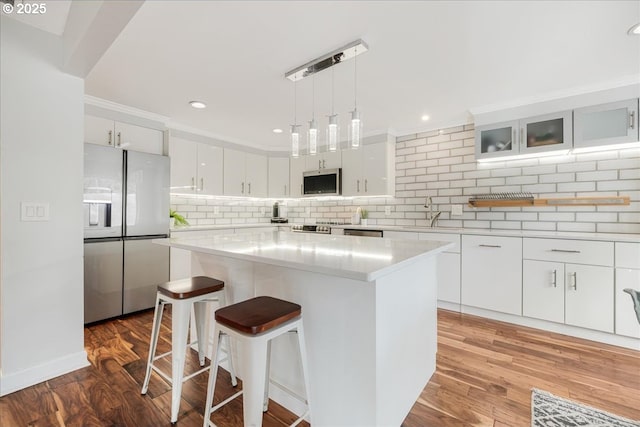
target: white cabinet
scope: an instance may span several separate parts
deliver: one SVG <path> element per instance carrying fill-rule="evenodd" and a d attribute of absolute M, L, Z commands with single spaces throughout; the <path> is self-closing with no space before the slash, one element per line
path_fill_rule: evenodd
<path fill-rule="evenodd" d="M 419 240 L 431 240 L 451 242 L 455 243 L 455 246 L 438 255 L 437 266 L 438 288 L 438 300 L 456 304 L 461 304 L 461 264 L 460 245 L 461 237 L 459 234 L 437 233 L 420 233 Z"/>
<path fill-rule="evenodd" d="M 524 238 L 523 243 L 523 316 L 608 332 L 613 332 L 614 304 L 613 243 L 554 239 Z"/>
<path fill-rule="evenodd" d="M 560 150 L 567 150 L 571 148 L 573 140 L 572 127 L 572 110 L 495 124 L 478 126 L 475 131 L 475 150 L 477 159 L 482 159 L 530 153 L 536 153 Z"/>
<path fill-rule="evenodd" d="M 629 100 L 598 105 L 574 110 L 574 147 L 578 148 L 634 142 L 639 140 L 638 124 L 638 98 Z"/>
<path fill-rule="evenodd" d="M 85 115 L 84 137 L 86 143 L 109 146 L 117 148 L 162 155 L 163 153 L 163 131 L 120 122 L 90 115 Z"/>
<path fill-rule="evenodd" d="M 171 159 L 171 189 L 173 193 L 213 195 L 222 195 L 223 189 L 223 148 L 178 138 L 172 138 L 169 145 L 169 155 Z"/>
<path fill-rule="evenodd" d="M 362 145 L 358 150 L 348 149 L 342 151 L 342 193 L 346 196 L 360 196 L 391 195 L 395 194 L 395 179 L 394 146 L 389 141 Z"/>
<path fill-rule="evenodd" d="M 289 176 L 290 182 L 290 197 L 303 197 L 303 173 L 306 169 L 305 161 L 305 157 L 299 157 L 295 158 L 291 157 L 290 160 Z"/>
<path fill-rule="evenodd" d="M 224 148 L 224 195 L 231 196 L 262 197 L 267 197 L 267 192 L 268 165 L 266 156 L 229 149 Z"/>
<path fill-rule="evenodd" d="M 333 152 L 328 151 L 316 154 L 317 155 L 309 155 L 305 156 L 305 171 L 314 170 L 327 169 L 331 169 L 340 168 L 342 165 L 341 155 L 341 151 L 338 150 Z"/>
<path fill-rule="evenodd" d="M 489 236 L 462 235 L 462 291 L 461 298 L 462 304 L 515 315 L 522 315 L 521 301 L 522 297 L 522 238 Z"/>
<path fill-rule="evenodd" d="M 285 197 L 290 196 L 289 169 L 289 157 L 269 157 L 268 162 L 268 196 L 272 198 Z"/>
<path fill-rule="evenodd" d="M 620 242 L 615 242 L 615 334 L 622 335 L 636 338 L 640 338 L 640 322 L 637 320 L 632 299 L 630 295 L 623 290 L 628 288 L 640 291 L 640 243 Z"/>

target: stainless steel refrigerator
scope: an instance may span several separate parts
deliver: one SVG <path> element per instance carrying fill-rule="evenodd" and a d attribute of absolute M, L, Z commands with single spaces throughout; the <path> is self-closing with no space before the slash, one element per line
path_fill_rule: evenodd
<path fill-rule="evenodd" d="M 152 307 L 155 303 L 157 285 L 169 280 L 169 248 L 151 243 L 151 239 L 167 237 L 169 233 L 169 202 L 170 166 L 169 157 L 145 153 L 117 149 L 113 147 L 84 144 L 84 292 L 85 324 Z"/>

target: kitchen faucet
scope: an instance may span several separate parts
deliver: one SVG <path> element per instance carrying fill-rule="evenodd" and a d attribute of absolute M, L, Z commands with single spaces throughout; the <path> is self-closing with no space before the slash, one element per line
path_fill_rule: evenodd
<path fill-rule="evenodd" d="M 425 202 L 424 207 L 428 210 L 426 214 L 426 218 L 429 222 L 429 226 L 432 228 L 434 227 L 438 219 L 442 212 L 440 211 L 433 212 L 432 207 L 432 197 L 430 196 L 425 199 Z"/>

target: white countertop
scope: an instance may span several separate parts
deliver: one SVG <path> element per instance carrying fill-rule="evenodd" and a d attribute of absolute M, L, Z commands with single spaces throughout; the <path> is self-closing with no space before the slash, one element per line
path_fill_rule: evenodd
<path fill-rule="evenodd" d="M 157 239 L 152 242 L 177 248 L 226 257 L 280 266 L 295 269 L 366 281 L 371 281 L 402 268 L 406 265 L 437 254 L 452 246 L 452 243 L 426 240 L 420 241 L 399 240 L 362 237 L 284 232 L 275 231 L 271 232 L 211 235 L 203 237 L 174 237 L 167 239 Z"/>

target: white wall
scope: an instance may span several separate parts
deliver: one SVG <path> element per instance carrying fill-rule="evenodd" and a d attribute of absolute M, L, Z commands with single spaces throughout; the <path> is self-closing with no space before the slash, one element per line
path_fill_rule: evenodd
<path fill-rule="evenodd" d="M 83 80 L 60 71 L 61 43 L 58 38 L 2 16 L 0 59 L 1 66 L 0 167 L 1 190 L 0 347 L 0 396 L 87 365 L 83 336 L 83 243 L 82 220 L 83 132 Z M 50 203 L 50 220 L 46 222 L 20 222 L 20 201 L 36 201 Z"/>

